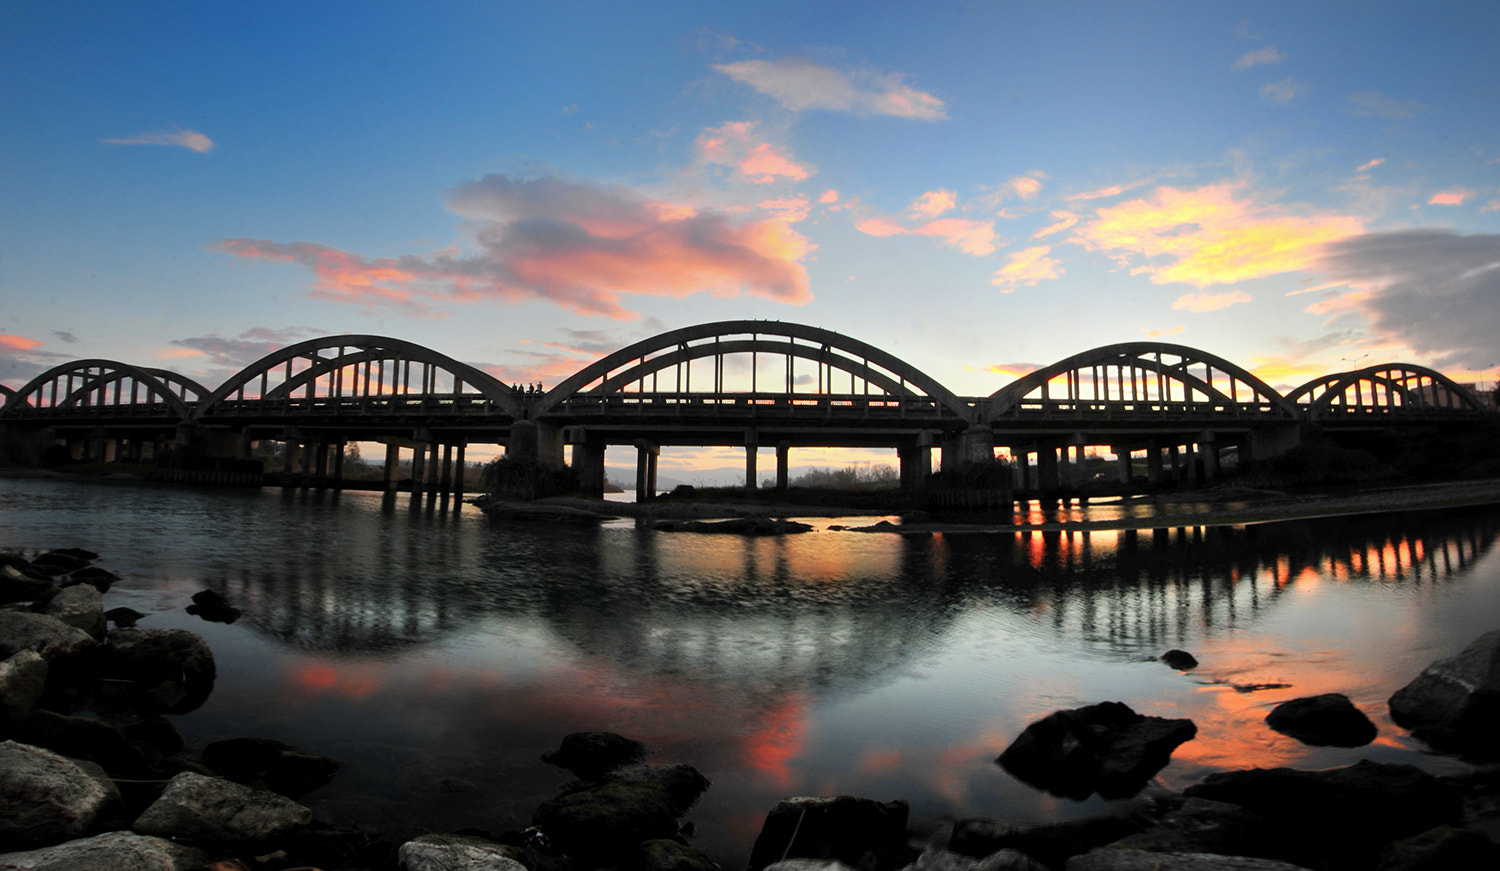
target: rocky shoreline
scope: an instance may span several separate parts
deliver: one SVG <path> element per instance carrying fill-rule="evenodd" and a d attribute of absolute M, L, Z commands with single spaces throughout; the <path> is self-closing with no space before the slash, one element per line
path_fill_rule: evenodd
<path fill-rule="evenodd" d="M 720 866 L 692 846 L 691 808 L 711 784 L 692 765 L 646 765 L 649 747 L 608 732 L 570 734 L 544 759 L 577 777 L 539 806 L 525 831 L 458 831 L 398 839 L 381 832 L 323 822 L 296 800 L 337 778 L 340 762 L 260 737 L 219 741 L 190 754 L 167 716 L 189 714 L 211 694 L 217 670 L 204 638 L 188 630 L 134 629 L 137 612 L 104 608 L 104 595 L 116 578 L 88 552 L 69 548 L 32 557 L 0 551 L 0 869 L 124 869 L 316 871 L 467 871 L 590 871 L 601 867 L 650 871 L 706 871 Z M 1389 699 L 1392 720 L 1435 749 L 1477 762 L 1467 775 L 1438 778 L 1411 766 L 1367 761 L 1336 770 L 1254 769 L 1217 773 L 1177 794 L 1158 790 L 1151 779 L 1197 731 L 1192 722 L 1141 716 L 1115 701 L 1055 713 L 1028 726 L 999 756 L 996 763 L 1022 781 L 1058 796 L 1132 799 L 1106 815 L 1052 824 L 1013 825 L 990 818 L 962 818 L 936 832 L 911 832 L 906 803 L 847 796 L 786 798 L 768 811 L 748 864 L 752 871 L 1101 871 L 1131 869 L 1279 871 L 1500 868 L 1500 630 L 1433 664 Z M 1376 736 L 1369 720 L 1343 697 L 1332 694 L 1282 704 L 1266 719 L 1270 727 L 1308 743 L 1365 746 Z M 184 607 L 206 620 L 233 621 L 234 605 L 205 590 Z M 1184 651 L 1167 651 L 1163 663 L 1186 671 L 1197 663 Z"/>

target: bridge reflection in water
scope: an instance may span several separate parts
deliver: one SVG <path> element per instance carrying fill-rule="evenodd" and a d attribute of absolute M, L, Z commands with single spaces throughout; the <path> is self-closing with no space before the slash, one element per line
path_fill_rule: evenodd
<path fill-rule="evenodd" d="M 605 727 L 647 740 L 668 760 L 697 763 L 716 783 L 695 815 L 703 843 L 729 854 L 747 849 L 765 809 L 787 793 L 850 792 L 911 800 L 919 819 L 954 812 L 993 813 L 1016 819 L 1079 815 L 1098 807 L 1055 800 L 1009 778 L 991 760 L 1027 722 L 1058 708 L 1118 698 L 1147 713 L 1194 718 L 1201 729 L 1162 776 L 1178 786 L 1210 770 L 1251 765 L 1336 765 L 1367 756 L 1433 765 L 1385 717 L 1384 699 L 1430 661 L 1499 623 L 1500 571 L 1492 557 L 1500 513 L 1427 513 L 1224 528 L 1121 532 L 898 536 L 829 532 L 759 539 L 662 533 L 622 523 L 595 528 L 528 527 L 399 512 L 367 527 L 351 521 L 349 509 L 375 497 L 279 499 L 291 513 L 340 515 L 338 549 L 290 531 L 265 542 L 269 560 L 220 561 L 205 577 L 247 613 L 224 633 L 264 658 L 264 674 L 221 684 L 201 727 L 216 733 L 268 733 L 354 762 L 320 800 L 335 811 L 385 806 L 393 819 L 450 827 L 523 819 L 558 780 L 534 759 L 568 730 Z M 1262 717 L 1276 701 L 1328 690 L 1348 693 L 1382 728 L 1379 744 L 1356 751 L 1307 748 L 1264 729 Z M 1204 664 L 1186 675 L 1147 660 L 1174 646 L 1192 650 Z M 247 712 L 244 700 L 278 696 L 288 710 Z M 462 793 L 444 793 L 444 777 L 463 780 Z"/>

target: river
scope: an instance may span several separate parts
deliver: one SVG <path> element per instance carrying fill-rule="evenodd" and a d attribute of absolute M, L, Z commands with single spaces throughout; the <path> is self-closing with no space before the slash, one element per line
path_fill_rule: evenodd
<path fill-rule="evenodd" d="M 518 828 L 570 776 L 538 760 L 568 732 L 603 728 L 654 747 L 652 762 L 691 762 L 714 783 L 692 812 L 694 844 L 729 867 L 742 867 L 766 812 L 785 795 L 846 794 L 910 801 L 915 827 L 969 814 L 1027 821 L 1085 816 L 1107 803 L 1056 798 L 1015 780 L 993 761 L 1026 724 L 1057 709 L 1117 699 L 1148 715 L 1192 718 L 1199 728 L 1157 780 L 1178 789 L 1213 771 L 1255 766 L 1333 767 L 1366 758 L 1415 764 L 1442 774 L 1465 766 L 1426 750 L 1389 721 L 1385 700 L 1426 665 L 1500 625 L 1500 508 L 1429 511 L 1244 526 L 1135 531 L 894 535 L 829 530 L 850 520 L 815 518 L 810 534 L 761 538 L 658 532 L 624 519 L 595 526 L 504 522 L 474 511 L 368 492 L 197 489 L 146 484 L 0 478 L 0 547 L 30 551 L 76 545 L 102 554 L 96 563 L 123 576 L 104 600 L 149 614 L 140 626 L 190 628 L 212 644 L 220 671 L 213 694 L 199 710 L 173 718 L 192 748 L 233 736 L 272 737 L 347 763 L 332 783 L 302 799 L 323 817 L 405 831 Z M 1346 693 L 1380 728 L 1375 744 L 1357 749 L 1309 748 L 1264 727 L 1263 716 L 1279 701 L 1326 692 Z M 245 613 L 232 625 L 205 622 L 183 611 L 194 591 L 218 590 Z M 1192 651 L 1202 665 L 1180 673 L 1152 659 L 1170 647 Z"/>

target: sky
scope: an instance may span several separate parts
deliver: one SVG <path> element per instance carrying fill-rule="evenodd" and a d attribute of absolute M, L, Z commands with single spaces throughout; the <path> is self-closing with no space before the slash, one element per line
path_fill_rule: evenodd
<path fill-rule="evenodd" d="M 1500 3 L 884 3 L 102 2 L 9 0 L 0 10 L 0 383 L 15 387 L 57 364 L 91 357 L 178 370 L 212 387 L 275 348 L 321 335 L 380 334 L 419 343 L 511 381 L 552 385 L 607 352 L 675 327 L 753 317 L 822 326 L 887 350 L 963 395 L 986 396 L 1031 370 L 1098 345 L 1153 339 L 1208 350 L 1286 390 L 1322 374 L 1398 360 L 1434 367 L 1461 381 L 1493 385 L 1500 362 Z"/>

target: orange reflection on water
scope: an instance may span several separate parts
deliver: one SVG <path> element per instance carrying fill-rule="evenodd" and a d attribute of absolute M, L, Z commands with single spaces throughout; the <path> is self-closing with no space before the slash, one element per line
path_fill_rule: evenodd
<path fill-rule="evenodd" d="M 351 699 L 362 698 L 369 695 L 381 686 L 382 682 L 372 669 L 347 666 L 342 672 L 326 664 L 307 664 L 293 669 L 288 676 L 295 697 L 336 696 Z"/>
<path fill-rule="evenodd" d="M 800 696 L 793 695 L 770 706 L 761 717 L 759 727 L 745 738 L 744 749 L 746 763 L 759 774 L 763 774 L 780 789 L 790 789 L 795 781 L 789 763 L 802 751 L 807 727 L 806 707 Z"/>

